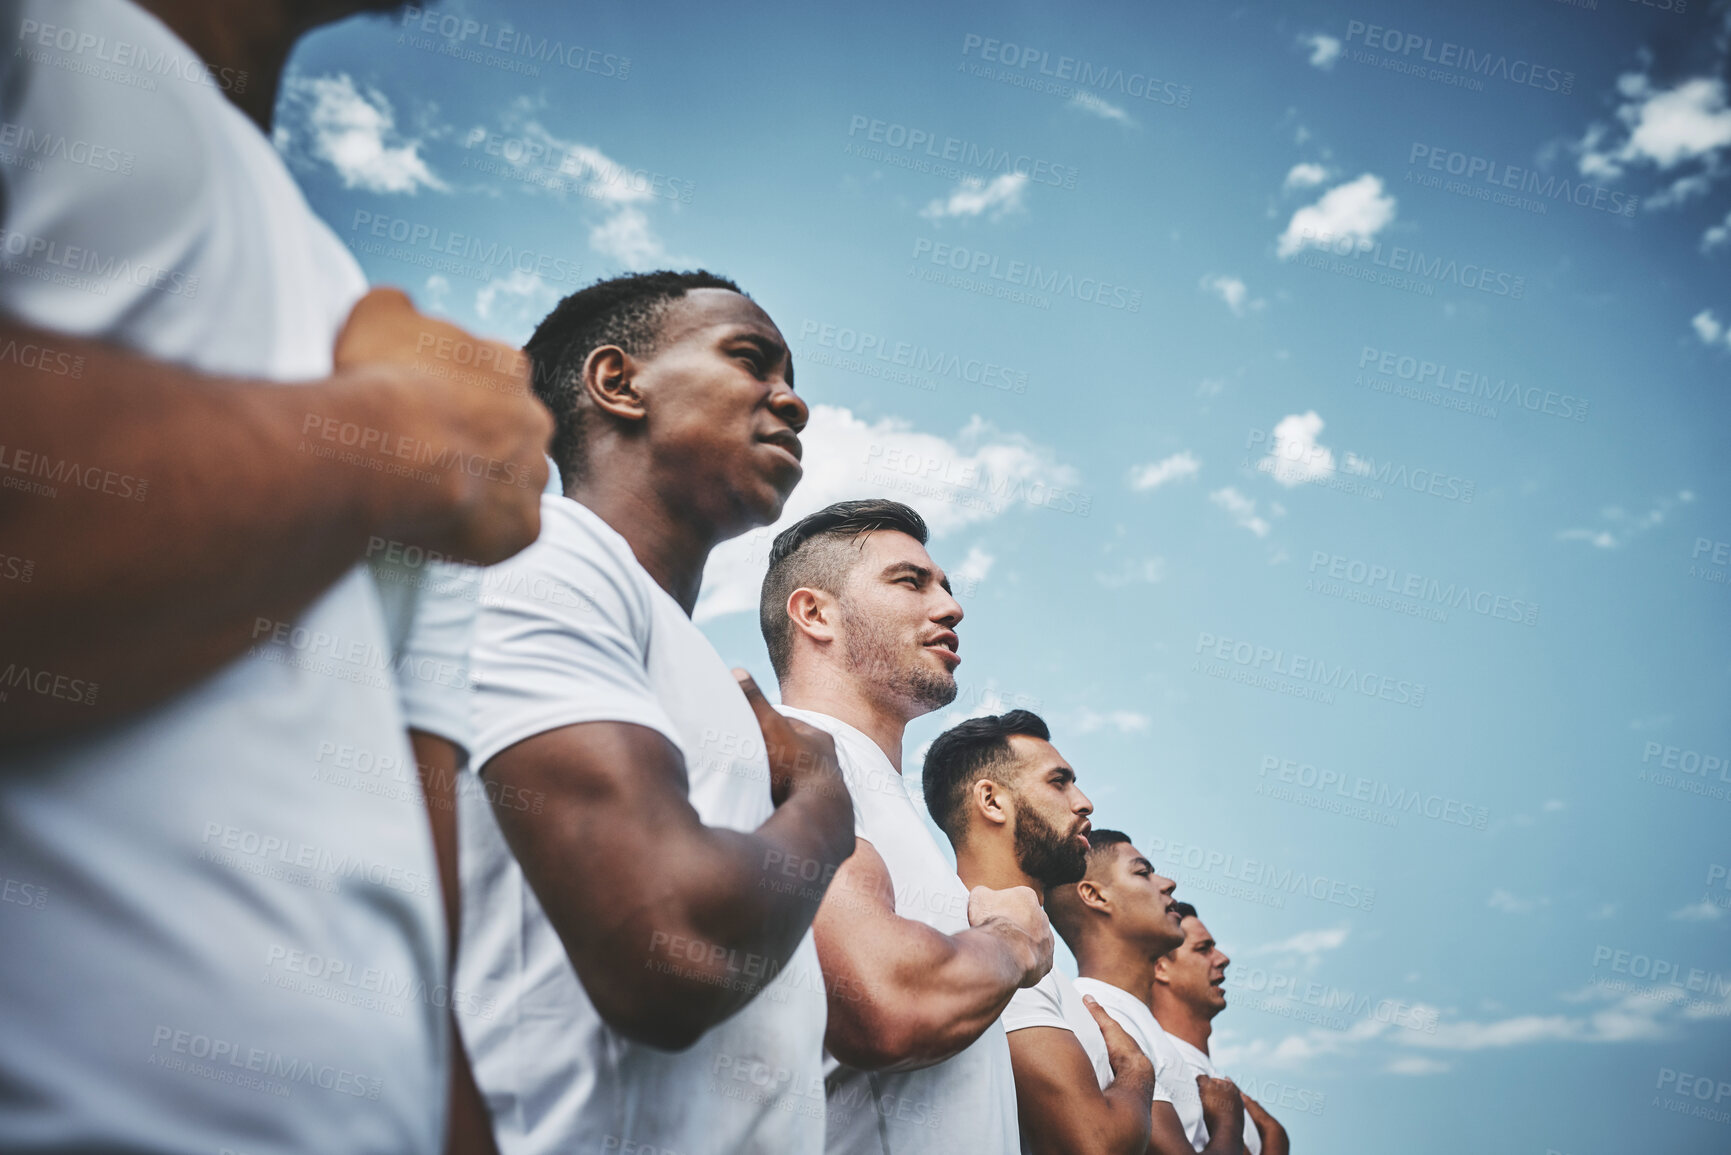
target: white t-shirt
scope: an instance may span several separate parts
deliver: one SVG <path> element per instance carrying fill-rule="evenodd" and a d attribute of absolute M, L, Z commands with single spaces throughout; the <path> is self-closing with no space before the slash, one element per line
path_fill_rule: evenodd
<path fill-rule="evenodd" d="M 372 777 L 413 772 L 379 600 L 365 567 L 358 564 L 291 623 L 261 622 L 254 649 L 164 703 L 101 728 L 5 754 L 0 773 L 0 871 L 5 893 L 38 900 L 0 904 L 0 1133 L 13 1151 L 438 1152 L 446 1100 L 445 932 L 425 807 L 419 793 L 365 789 Z M 312 212 L 270 142 L 224 96 L 193 52 L 154 17 L 122 0 L 40 0 L 3 6 L 14 47 L 0 54 L 0 315 L 206 371 L 291 382 L 327 376 L 335 336 L 366 283 L 350 254 Z"/>
<path fill-rule="evenodd" d="M 953 1155 L 957 1151 L 1010 1152 L 1017 1147 L 1017 1119 L 1013 1072 L 1004 1027 L 995 1021 L 978 1039 L 954 1057 L 932 1066 L 908 1072 L 867 1072 L 842 1065 L 830 1055 L 825 1056 L 828 1120 L 825 1150 L 828 1155 Z M 854 804 L 856 837 L 870 843 L 885 862 L 894 889 L 896 914 L 951 935 L 967 929 L 968 890 L 937 845 L 908 792 L 905 781 L 876 743 L 851 725 L 816 711 L 780 706 L 781 712 L 825 730 L 834 737 L 840 766 Z"/>
<path fill-rule="evenodd" d="M 495 1012 L 459 1020 L 504 1155 L 544 1155 L 581 1151 L 818 1152 L 825 1132 L 821 1045 L 828 1011 L 816 950 L 809 931 L 779 976 L 746 1006 L 681 1053 L 670 1053 L 630 1041 L 607 1027 L 595 1011 L 542 907 L 503 838 L 487 799 L 465 790 L 459 804 L 463 921 L 456 986 Z M 691 803 L 706 824 L 749 832 L 773 813 L 767 760 L 757 720 L 727 666 L 697 626 L 636 560 L 626 540 L 586 506 L 561 496 L 542 497 L 542 534 L 533 546 L 489 572 L 476 629 L 473 767 L 483 771 L 497 753 L 533 735 L 584 722 L 617 721 L 649 727 L 666 736 L 684 754 Z M 644 848 L 643 869 L 654 869 L 653 846 Z"/>
<path fill-rule="evenodd" d="M 1197 1074 L 1204 1074 L 1217 1078 L 1221 1077 L 1210 1056 L 1186 1041 L 1168 1033 L 1167 1038 L 1186 1066 L 1185 1077 L 1193 1085 Z M 1244 1124 L 1244 1144 L 1247 1155 L 1261 1155 L 1262 1141 L 1260 1133 L 1246 1108 Z M 1206 1144 L 1208 1137 L 1207 1127 L 1202 1126 L 1200 1139 L 1192 1138 L 1193 1146 L 1200 1152 Z"/>
<path fill-rule="evenodd" d="M 1006 1033 L 1032 1027 L 1052 1027 L 1072 1031 L 1083 1047 L 1094 1069 L 1099 1087 L 1105 1090 L 1114 1080 L 1104 1039 L 1073 981 L 1055 967 L 1035 987 L 1017 990 L 1000 1018 Z"/>
<path fill-rule="evenodd" d="M 1155 1069 L 1155 1101 L 1171 1102 L 1187 1137 L 1198 1151 L 1207 1140 L 1203 1126 L 1200 1096 L 1192 1075 L 1186 1076 L 1182 1060 L 1171 1039 L 1157 1021 L 1149 1008 L 1132 994 L 1114 985 L 1080 976 L 1075 983 L 1078 992 L 1092 996 L 1138 1045 Z"/>

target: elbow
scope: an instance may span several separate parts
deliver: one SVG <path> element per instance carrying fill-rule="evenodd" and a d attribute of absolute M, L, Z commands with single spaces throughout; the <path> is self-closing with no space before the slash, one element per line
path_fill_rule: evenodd
<path fill-rule="evenodd" d="M 951 1057 L 965 1047 L 972 1039 L 952 1039 L 950 1030 L 906 1014 L 850 1015 L 838 1010 L 833 991 L 830 1006 L 830 1027 L 825 1040 L 826 1046 L 838 1060 L 853 1068 L 866 1071 L 911 1070 L 927 1067 Z"/>
<path fill-rule="evenodd" d="M 617 998 L 591 998 L 599 1016 L 608 1027 L 631 1041 L 668 1052 L 679 1052 L 690 1049 L 719 1019 L 683 998 L 628 996 Z"/>

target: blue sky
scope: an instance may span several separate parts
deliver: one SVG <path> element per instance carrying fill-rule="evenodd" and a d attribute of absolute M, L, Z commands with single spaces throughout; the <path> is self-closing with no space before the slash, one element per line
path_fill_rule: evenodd
<path fill-rule="evenodd" d="M 1731 769 L 1731 493 L 1723 440 L 1731 422 L 1731 125 L 1727 5 L 1643 3 L 1164 5 L 871 6 L 849 12 L 463 2 L 405 18 L 352 21 L 306 40 L 291 64 L 277 137 L 312 199 L 375 280 L 479 331 L 521 341 L 560 294 L 627 268 L 703 266 L 735 277 L 782 325 L 814 416 L 792 517 L 844 496 L 896 495 L 924 512 L 965 605 L 959 702 L 909 732 L 916 746 L 964 714 L 1027 704 L 1045 713 L 1098 809 L 1174 874 L 1236 961 L 1214 1050 L 1309 1151 L 1709 1152 L 1731 1147 Z M 725 656 L 771 681 L 752 607 L 769 534 L 734 542 L 713 558 L 698 616 Z"/>

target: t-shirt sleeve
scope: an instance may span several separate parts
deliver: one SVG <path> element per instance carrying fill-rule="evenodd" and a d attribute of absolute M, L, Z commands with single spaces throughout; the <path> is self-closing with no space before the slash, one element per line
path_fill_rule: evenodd
<path fill-rule="evenodd" d="M 1055 983 L 1049 974 L 1035 986 L 1016 990 L 1000 1019 L 1007 1034 L 1031 1027 L 1052 1027 L 1074 1031 L 1063 1014 Z"/>
<path fill-rule="evenodd" d="M 544 496 L 542 536 L 533 546 L 486 573 L 472 656 L 474 690 L 471 711 L 474 735 L 471 765 L 481 773 L 500 751 L 535 735 L 569 725 L 601 721 L 629 723 L 655 729 L 683 750 L 676 726 L 658 698 L 647 670 L 653 610 L 624 544 L 601 535 L 567 507 L 569 498 Z"/>
<path fill-rule="evenodd" d="M 476 619 L 482 571 L 474 567 L 432 562 L 425 567 L 409 630 L 396 660 L 398 690 L 407 726 L 448 740 L 467 753 L 472 746 L 470 651 Z"/>

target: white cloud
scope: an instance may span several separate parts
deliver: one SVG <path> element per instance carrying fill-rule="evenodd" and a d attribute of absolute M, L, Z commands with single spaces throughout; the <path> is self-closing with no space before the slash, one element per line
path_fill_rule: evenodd
<path fill-rule="evenodd" d="M 302 131 L 311 136 L 307 146 L 313 156 L 332 165 L 347 188 L 359 188 L 372 193 L 414 193 L 423 187 L 439 190 L 447 189 L 421 156 L 419 139 L 402 140 L 396 130 L 393 110 L 388 99 L 374 88 L 361 92 L 347 73 L 332 76 L 291 78 L 283 85 L 289 111 L 277 136 L 280 148 L 298 140 Z"/>
<path fill-rule="evenodd" d="M 1022 195 L 1028 179 L 1024 174 L 1011 172 L 998 175 L 987 182 L 978 177 L 967 177 L 945 198 L 934 199 L 918 214 L 923 218 L 934 221 L 949 218 L 972 218 L 990 212 L 990 219 L 996 220 L 1006 214 L 1022 208 Z"/>
<path fill-rule="evenodd" d="M 1129 474 L 1128 483 L 1134 491 L 1147 491 L 1172 481 L 1186 480 L 1195 476 L 1199 471 L 1202 462 L 1192 452 L 1184 450 L 1156 462 L 1133 467 Z"/>
<path fill-rule="evenodd" d="M 1339 948 L 1350 935 L 1350 927 L 1304 931 L 1289 938 L 1265 945 L 1250 952 L 1254 955 L 1269 954 L 1299 954 L 1311 956 Z"/>
<path fill-rule="evenodd" d="M 1068 106 L 1086 112 L 1104 119 L 1128 125 L 1136 123 L 1125 110 L 1092 93 L 1079 89 L 1072 98 Z"/>
<path fill-rule="evenodd" d="M 1689 504 L 1695 499 L 1691 490 L 1681 490 L 1673 497 L 1661 497 L 1645 514 L 1631 515 L 1619 506 L 1609 506 L 1601 509 L 1601 518 L 1609 524 L 1596 529 L 1577 528 L 1560 531 L 1557 535 L 1558 540 L 1576 540 L 1587 541 L 1596 548 L 1613 549 L 1626 544 L 1635 537 L 1663 524 L 1673 510 L 1680 504 Z"/>
<path fill-rule="evenodd" d="M 1728 212 L 1723 221 L 1709 227 L 1702 236 L 1701 247 L 1702 252 L 1708 252 L 1731 240 L 1731 212 Z"/>
<path fill-rule="evenodd" d="M 953 586 L 973 586 L 987 577 L 996 560 L 995 556 L 986 552 L 977 545 L 971 547 L 962 562 L 953 567 L 947 567 L 947 573 Z"/>
<path fill-rule="evenodd" d="M 1285 260 L 1308 248 L 1323 247 L 1349 240 L 1358 245 L 1366 245 L 1396 217 L 1396 197 L 1385 193 L 1382 179 L 1366 172 L 1355 179 L 1329 189 L 1316 203 L 1297 209 L 1277 244 L 1277 254 Z"/>
<path fill-rule="evenodd" d="M 1724 909 L 1716 905 L 1705 897 L 1696 903 L 1687 905 L 1671 913 L 1670 919 L 1682 921 L 1716 921 L 1724 916 Z"/>
<path fill-rule="evenodd" d="M 1702 342 L 1709 345 L 1718 344 L 1723 336 L 1727 344 L 1731 346 L 1731 334 L 1709 309 L 1704 308 L 1691 319 L 1691 325 Z"/>
<path fill-rule="evenodd" d="M 645 213 L 635 206 L 624 206 L 615 210 L 603 221 L 590 230 L 588 240 L 592 250 L 626 269 L 643 270 L 681 262 L 670 259 L 664 243 L 653 229 Z"/>
<path fill-rule="evenodd" d="M 1210 501 L 1226 511 L 1233 517 L 1235 525 L 1248 530 L 1260 538 L 1270 533 L 1271 525 L 1267 520 L 1257 515 L 1257 502 L 1247 497 L 1230 485 L 1209 493 Z"/>
<path fill-rule="evenodd" d="M 1273 429 L 1273 444 L 1269 451 L 1257 464 L 1257 469 L 1268 474 L 1279 484 L 1290 488 L 1326 477 L 1336 471 L 1332 450 L 1318 443 L 1317 437 L 1325 425 L 1324 420 L 1313 410 L 1284 417 Z"/>
<path fill-rule="evenodd" d="M 1108 728 L 1116 729 L 1120 733 L 1134 733 L 1144 731 L 1152 724 L 1147 716 L 1133 711 L 1117 710 L 1102 713 L 1085 707 L 1072 716 L 1071 725 L 1074 730 L 1085 734 Z"/>
<path fill-rule="evenodd" d="M 1727 107 L 1725 82 L 1717 77 L 1697 76 L 1668 89 L 1657 88 L 1645 74 L 1627 73 L 1618 78 L 1617 88 L 1623 99 L 1615 114 L 1623 127 L 1621 133 L 1598 124 L 1589 129 L 1581 145 L 1580 171 L 1587 176 L 1615 178 L 1632 166 L 1651 165 L 1663 172 L 1694 160 L 1714 161 L 1731 143 L 1731 108 Z"/>
<path fill-rule="evenodd" d="M 1309 60 L 1311 66 L 1324 70 L 1330 70 L 1341 55 L 1343 46 L 1339 39 L 1325 34 L 1318 33 L 1300 39 L 1300 44 L 1311 49 Z"/>
<path fill-rule="evenodd" d="M 755 610 L 772 537 L 795 520 L 839 500 L 882 496 L 903 501 L 919 510 L 937 540 L 970 525 L 992 520 L 1021 504 L 1034 506 L 1055 490 L 1074 490 L 1081 478 L 1073 468 L 1057 461 L 1051 451 L 1020 435 L 1002 432 L 975 416 L 954 439 L 918 431 L 906 420 L 889 416 L 869 423 L 842 406 L 814 405 L 802 437 L 805 471 L 776 524 L 724 543 L 711 553 L 693 618 L 700 623 L 729 613 Z"/>
<path fill-rule="evenodd" d="M 1115 569 L 1108 571 L 1096 571 L 1095 577 L 1102 585 L 1113 589 L 1124 588 L 1133 584 L 1156 584 L 1164 577 L 1165 561 L 1157 556 L 1136 561 L 1127 559 Z"/>
<path fill-rule="evenodd" d="M 428 307 L 442 311 L 448 298 L 451 288 L 450 280 L 443 275 L 435 273 L 430 275 L 425 282 L 425 291 Z"/>
<path fill-rule="evenodd" d="M 479 317 L 499 328 L 524 329 L 526 336 L 559 298 L 558 290 L 543 280 L 537 273 L 521 269 L 514 269 L 504 277 L 493 279 L 476 292 L 475 311 Z"/>
<path fill-rule="evenodd" d="M 1322 184 L 1327 178 L 1329 172 L 1321 165 L 1309 162 L 1304 162 L 1292 166 L 1283 183 L 1283 188 L 1287 191 L 1312 187 Z"/>
<path fill-rule="evenodd" d="M 1448 1063 L 1420 1056 L 1409 1056 L 1393 1060 L 1386 1068 L 1390 1073 L 1413 1076 L 1420 1076 L 1444 1073 L 1452 1069 Z"/>
<path fill-rule="evenodd" d="M 1534 899 L 1525 899 L 1498 887 L 1492 893 L 1486 903 L 1492 909 L 1513 915 L 1525 915 L 1548 905 L 1550 900 L 1544 896 Z"/>
<path fill-rule="evenodd" d="M 504 118 L 512 138 L 525 142 L 517 148 L 500 148 L 500 159 L 518 171 L 532 171 L 549 179 L 525 182 L 523 188 L 541 189 L 562 197 L 568 190 L 589 199 L 612 205 L 642 204 L 655 199 L 655 184 L 650 175 L 615 160 L 597 147 L 556 135 L 518 105 Z M 464 144 L 473 147 L 488 139 L 488 129 L 478 126 L 470 130 Z"/>
<path fill-rule="evenodd" d="M 1261 309 L 1266 303 L 1260 299 L 1250 300 L 1247 286 L 1242 279 L 1226 275 L 1211 275 L 1201 278 L 1200 287 L 1219 296 L 1222 300 L 1236 316 L 1243 316 L 1247 307 L 1251 309 Z"/>

